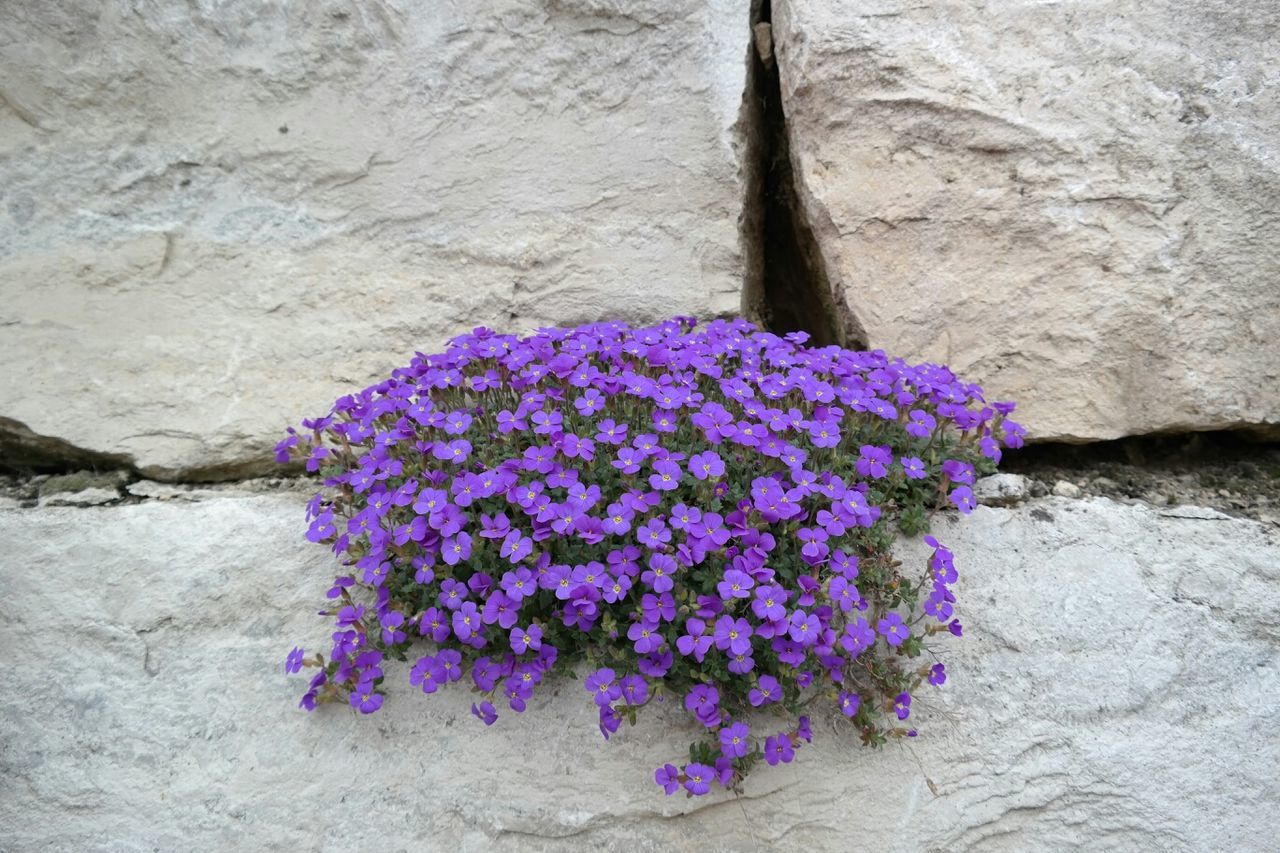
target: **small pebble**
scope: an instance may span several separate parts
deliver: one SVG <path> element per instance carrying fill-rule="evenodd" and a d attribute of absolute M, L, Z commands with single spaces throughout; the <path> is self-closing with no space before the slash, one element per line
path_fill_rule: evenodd
<path fill-rule="evenodd" d="M 974 487 L 975 496 L 981 504 L 991 506 L 1011 506 L 1027 499 L 1029 492 L 1028 480 L 1020 475 L 1008 473 L 1000 473 L 977 480 Z"/>

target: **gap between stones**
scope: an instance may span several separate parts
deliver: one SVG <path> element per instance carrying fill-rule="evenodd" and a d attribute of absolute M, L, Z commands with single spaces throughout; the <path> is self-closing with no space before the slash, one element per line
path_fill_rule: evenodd
<path fill-rule="evenodd" d="M 745 97 L 742 118 L 747 149 L 746 192 L 749 200 L 743 216 L 744 241 L 748 248 L 748 273 L 744 282 L 743 313 L 777 334 L 805 330 L 815 346 L 835 345 L 864 349 L 868 343 L 851 332 L 835 299 L 824 260 L 797 193 L 788 128 L 783 107 L 779 67 L 773 50 L 771 0 L 753 0 Z"/>

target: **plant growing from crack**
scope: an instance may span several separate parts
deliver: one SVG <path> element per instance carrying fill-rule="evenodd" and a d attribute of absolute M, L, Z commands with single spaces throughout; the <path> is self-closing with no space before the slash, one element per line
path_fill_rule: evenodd
<path fill-rule="evenodd" d="M 280 461 L 303 457 L 325 486 L 308 504 L 308 539 L 329 545 L 346 569 L 328 592 L 336 627 L 329 655 L 291 651 L 285 669 L 318 668 L 300 705 L 345 702 L 367 715 L 383 706 L 384 666 L 424 642 L 428 649 L 409 666 L 409 681 L 427 694 L 466 678 L 476 695 L 471 711 L 487 726 L 497 721 L 500 706 L 521 714 L 547 677 L 586 667 L 584 682 L 606 739 L 647 705 L 671 697 L 707 730 L 684 762 L 658 767 L 654 779 L 669 794 L 735 787 L 756 763 L 789 763 L 813 735 L 805 709 L 815 699 L 829 701 L 865 745 L 916 734 L 907 722 L 920 686 L 945 682 L 945 667 L 924 657 L 932 637 L 962 634 L 953 613 L 956 572 L 951 553 L 930 535 L 931 557 L 918 573 L 908 572 L 890 552 L 898 532 L 915 537 L 927 528 L 927 509 L 946 504 L 971 512 L 975 473 L 993 470 L 1003 447 L 1020 447 L 1024 429 L 1009 419 L 1013 403 L 985 403 L 980 389 L 943 368 L 834 347 L 806 348 L 806 334 L 773 335 L 742 321 L 675 319 L 644 329 L 613 322 L 541 331 L 525 339 L 481 329 L 454 339 L 443 354 L 420 355 L 385 381 L 337 401 L 329 415 L 305 421 L 276 448 Z"/>

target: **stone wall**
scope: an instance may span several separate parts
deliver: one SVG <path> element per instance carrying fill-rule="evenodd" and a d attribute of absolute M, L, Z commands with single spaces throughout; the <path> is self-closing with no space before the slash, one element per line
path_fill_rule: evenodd
<path fill-rule="evenodd" d="M 679 850 L 1267 849 L 1280 818 L 1280 544 L 1275 527 L 1200 509 L 1081 500 L 1074 484 L 1026 504 L 1019 489 L 982 492 L 1013 505 L 935 522 L 957 559 L 964 640 L 948 641 L 950 682 L 915 699 L 919 739 L 869 752 L 816 716 L 817 741 L 794 765 L 756 770 L 741 797 L 664 798 L 649 775 L 695 739 L 687 714 L 660 707 L 604 744 L 580 683 L 547 685 L 526 714 L 481 727 L 463 689 L 423 698 L 393 670 L 387 707 L 370 719 L 330 705 L 310 716 L 295 707 L 303 682 L 281 672 L 290 646 L 325 647 L 329 622 L 316 615 L 337 563 L 302 537 L 307 481 L 271 494 L 136 481 L 236 478 L 269 466 L 269 449 L 285 426 L 478 323 L 514 330 L 616 317 L 643 322 L 680 313 L 708 317 L 746 310 L 915 358 L 940 359 L 1022 405 L 1034 439 L 1077 439 L 1280 424 L 1280 10 L 1264 0 L 903 5 L 895 0 L 499 0 L 421 4 L 398 0 L 8 1 L 0 14 L 0 469 L 117 468 L 0 499 L 0 647 L 9 652 L 7 689 L 0 692 L 0 846 L 6 850 Z"/>

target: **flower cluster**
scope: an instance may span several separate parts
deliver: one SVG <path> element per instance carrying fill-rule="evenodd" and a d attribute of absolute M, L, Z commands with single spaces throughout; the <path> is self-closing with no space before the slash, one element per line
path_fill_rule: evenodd
<path fill-rule="evenodd" d="M 477 695 L 471 711 L 487 727 L 506 709 L 523 713 L 546 678 L 581 666 L 606 739 L 645 705 L 672 698 L 707 730 L 683 764 L 658 767 L 654 780 L 668 793 L 706 794 L 713 784 L 733 788 L 756 762 L 787 763 L 814 737 L 804 708 L 816 698 L 829 700 L 863 742 L 874 746 L 905 735 L 917 689 L 946 681 L 943 663 L 919 663 L 929 636 L 962 634 L 954 615 L 956 571 L 950 550 L 926 534 L 933 555 L 917 574 L 906 576 L 890 552 L 897 533 L 923 534 L 931 507 L 973 510 L 975 476 L 994 469 L 1004 447 L 1020 447 L 1024 429 L 1009 419 L 1013 404 L 984 402 L 980 389 L 935 364 L 910 365 L 881 353 L 806 347 L 803 332 L 779 337 L 739 320 L 698 323 L 683 316 L 646 329 L 611 323 L 543 330 L 525 339 L 481 329 L 454 339 L 443 354 L 419 355 L 385 381 L 338 400 L 328 416 L 305 421 L 276 447 L 279 460 L 302 459 L 325 485 L 308 505 L 308 539 L 329 545 L 346 569 L 328 592 L 336 628 L 328 656 L 292 650 L 285 671 L 317 668 L 301 705 L 337 701 L 371 714 L 383 705 L 384 665 L 424 642 L 408 680 L 426 694 L 465 679 Z"/>

